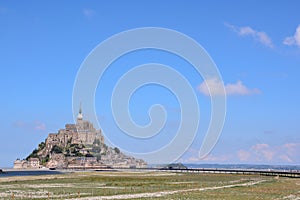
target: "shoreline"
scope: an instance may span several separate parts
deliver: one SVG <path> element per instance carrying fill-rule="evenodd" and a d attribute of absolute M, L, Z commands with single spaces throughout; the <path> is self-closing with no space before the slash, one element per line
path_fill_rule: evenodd
<path fill-rule="evenodd" d="M 84 172 L 92 172 L 101 171 L 99 170 L 82 170 L 64 169 L 58 169 L 52 170 L 48 168 L 29 169 L 21 169 L 7 168 L 2 170 L 2 173 L 0 170 L 0 180 L 3 178 L 17 177 L 32 176 L 38 176 L 51 175 L 68 174 Z M 114 170 L 115 172 L 120 171 L 118 170 Z M 103 171 L 109 171 L 107 170 L 100 170 Z"/>
<path fill-rule="evenodd" d="M 2 171 L 2 173 L 11 172 L 18 172 L 25 171 L 23 172 L 30 171 L 54 171 L 49 169 L 50 168 L 31 168 L 33 169 L 27 168 L 21 169 L 7 168 L 3 168 Z M 56 170 L 59 171 L 61 170 Z"/>

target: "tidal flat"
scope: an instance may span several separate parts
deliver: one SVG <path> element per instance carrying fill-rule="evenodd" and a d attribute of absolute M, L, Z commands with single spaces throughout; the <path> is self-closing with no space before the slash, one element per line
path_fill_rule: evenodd
<path fill-rule="evenodd" d="M 198 199 L 300 199 L 300 179 L 296 178 L 289 178 L 253 175 L 214 174 L 194 173 L 155 172 L 145 172 L 106 171 L 108 172 L 77 172 L 61 174 L 14 177 L 0 178 L 0 199 L 77 199 L 84 199 L 88 200 L 99 199 Z"/>

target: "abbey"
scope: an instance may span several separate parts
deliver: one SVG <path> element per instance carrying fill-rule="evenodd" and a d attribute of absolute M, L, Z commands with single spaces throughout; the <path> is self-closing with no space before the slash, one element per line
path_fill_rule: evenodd
<path fill-rule="evenodd" d="M 56 133 L 50 133 L 46 141 L 46 150 L 48 154 L 51 149 L 52 149 L 54 145 L 60 145 L 66 147 L 68 143 L 68 142 L 72 142 L 72 144 L 78 144 L 91 145 L 96 141 L 94 140 L 99 140 L 101 144 L 104 144 L 104 138 L 101 132 L 101 130 L 96 130 L 93 125 L 93 124 L 88 121 L 83 120 L 83 118 L 82 109 L 80 108 L 77 119 L 77 123 L 75 124 L 67 124 L 65 125 L 65 129 L 61 129 Z"/>
<path fill-rule="evenodd" d="M 66 124 L 64 129 L 60 129 L 57 133 L 50 133 L 44 142 L 41 142 L 35 150 L 24 160 L 16 160 L 14 163 L 14 168 L 38 168 L 42 167 L 55 168 L 101 168 L 105 167 L 122 168 L 139 168 L 146 167 L 147 163 L 141 159 L 137 159 L 123 154 L 116 146 L 115 148 L 109 147 L 104 143 L 104 138 L 101 130 L 95 129 L 92 123 L 83 119 L 82 107 L 81 106 L 77 118 L 76 124 Z"/>

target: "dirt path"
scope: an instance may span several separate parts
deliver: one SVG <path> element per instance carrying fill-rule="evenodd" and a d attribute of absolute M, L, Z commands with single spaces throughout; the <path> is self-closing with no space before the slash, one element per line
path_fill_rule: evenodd
<path fill-rule="evenodd" d="M 227 188 L 238 187 L 243 187 L 255 185 L 261 183 L 265 181 L 266 180 L 261 180 L 257 181 L 252 181 L 245 183 L 235 184 L 220 186 L 210 187 L 200 188 L 188 189 L 182 190 L 168 191 L 158 192 L 148 193 L 128 194 L 117 195 L 109 196 L 88 197 L 82 198 L 76 198 L 72 200 L 103 200 L 122 199 L 132 199 L 136 198 L 153 197 L 159 197 L 168 195 L 173 194 L 184 192 L 198 191 L 215 190 Z"/>

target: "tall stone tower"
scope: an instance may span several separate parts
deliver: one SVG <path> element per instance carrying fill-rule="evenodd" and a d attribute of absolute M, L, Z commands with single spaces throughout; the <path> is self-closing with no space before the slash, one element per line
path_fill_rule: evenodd
<path fill-rule="evenodd" d="M 77 124 L 78 122 L 78 121 L 82 121 L 83 120 L 82 107 L 81 102 L 80 105 L 79 112 L 77 118 Z"/>
<path fill-rule="evenodd" d="M 96 140 L 94 139 L 98 139 L 102 142 L 100 143 L 104 143 L 104 138 L 102 134 L 101 130 L 96 130 L 91 122 L 88 121 L 83 119 L 82 105 L 80 103 L 80 106 L 77 118 L 76 127 L 78 136 L 77 141 L 84 144 L 94 144 L 92 143 Z"/>

